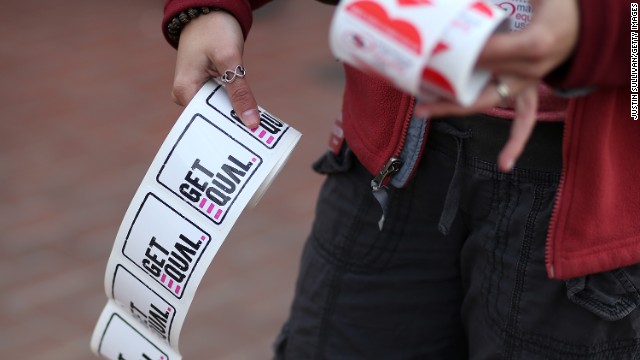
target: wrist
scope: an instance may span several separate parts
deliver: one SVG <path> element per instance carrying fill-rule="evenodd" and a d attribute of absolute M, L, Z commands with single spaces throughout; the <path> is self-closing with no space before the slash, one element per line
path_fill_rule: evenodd
<path fill-rule="evenodd" d="M 168 41 L 175 47 L 178 45 L 181 33 L 184 28 L 188 23 L 202 15 L 221 10 L 219 7 L 200 7 L 190 8 L 186 10 L 181 12 L 170 20 L 167 25 L 166 32 Z"/>

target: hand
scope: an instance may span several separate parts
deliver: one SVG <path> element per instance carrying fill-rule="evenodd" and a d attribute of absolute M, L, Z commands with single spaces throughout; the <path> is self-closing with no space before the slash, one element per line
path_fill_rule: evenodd
<path fill-rule="evenodd" d="M 244 41 L 243 33 L 236 19 L 228 13 L 223 11 L 217 11 L 197 17 L 187 24 L 181 32 L 177 55 L 172 95 L 174 102 L 185 107 L 202 86 L 212 77 L 219 77 L 226 69 L 235 69 L 237 65 L 242 64 Z M 232 82 L 225 85 L 235 111 L 247 127 L 256 128 L 260 121 L 257 103 L 249 86 L 246 78 L 237 78 Z"/>
<path fill-rule="evenodd" d="M 512 124 L 510 137 L 500 153 L 498 159 L 498 167 L 505 172 L 511 171 L 517 159 L 523 151 L 527 141 L 535 125 L 538 105 L 538 80 L 504 76 L 500 78 L 500 82 L 508 87 L 512 93 L 518 94 L 514 97 L 515 115 Z M 475 103 L 468 107 L 463 107 L 453 102 L 443 100 L 435 103 L 417 103 L 415 107 L 415 114 L 419 116 L 428 116 L 434 118 L 453 115 L 465 115 L 485 111 L 501 103 L 503 100 L 496 89 L 496 84 L 489 84 L 481 93 Z"/>
<path fill-rule="evenodd" d="M 491 70 L 508 89 L 515 102 L 515 111 L 510 138 L 499 155 L 498 166 L 503 171 L 510 171 L 524 148 L 535 124 L 538 100 L 537 95 L 537 85 L 544 76 L 563 63 L 570 57 L 577 43 L 579 28 L 579 12 L 577 0 L 530 0 L 534 10 L 533 21 L 523 30 L 516 33 L 499 33 L 492 36 L 487 42 L 478 60 L 477 67 Z M 473 105 L 465 107 L 446 101 L 418 104 L 415 109 L 416 115 L 436 117 L 451 115 L 466 115 L 487 110 L 500 104 L 503 100 L 496 90 L 495 84 L 490 84 L 483 91 Z"/>

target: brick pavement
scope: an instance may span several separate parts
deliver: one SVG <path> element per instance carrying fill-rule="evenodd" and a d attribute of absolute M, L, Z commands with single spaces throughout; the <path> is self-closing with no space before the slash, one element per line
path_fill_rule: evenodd
<path fill-rule="evenodd" d="M 98 317 L 107 300 L 103 285 L 105 267 L 116 233 L 128 205 L 156 151 L 181 109 L 171 103 L 169 94 L 175 53 L 159 35 L 161 0 L 103 1 L 61 0 L 51 4 L 33 0 L 3 3 L 0 50 L 0 109 L 0 274 L 0 357 L 4 359 L 51 360 L 92 359 L 88 342 Z M 310 225 L 314 202 L 321 178 L 310 171 L 309 164 L 324 150 L 328 132 L 339 107 L 342 85 L 341 72 L 327 49 L 326 32 L 332 8 L 312 1 L 281 0 L 257 12 L 254 29 L 248 41 L 245 61 L 253 88 L 261 105 L 301 131 L 304 137 L 285 168 L 257 207 L 243 215 L 221 249 L 200 286 L 181 334 L 181 350 L 186 359 L 269 359 L 270 344 L 285 317 L 289 304 L 302 243 Z M 257 231 L 267 224 L 269 231 Z"/>

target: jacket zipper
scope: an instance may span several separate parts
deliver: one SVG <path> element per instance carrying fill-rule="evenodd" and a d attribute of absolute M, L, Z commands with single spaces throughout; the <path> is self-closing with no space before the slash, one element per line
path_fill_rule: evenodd
<path fill-rule="evenodd" d="M 385 184 L 386 180 L 391 176 L 398 172 L 403 163 L 401 160 L 395 157 L 391 157 L 381 169 L 371 182 L 371 184 L 373 191 L 377 191 L 381 189 Z"/>
<path fill-rule="evenodd" d="M 554 259 L 553 260 L 554 254 L 552 247 L 553 240 L 556 229 L 560 201 L 564 187 L 567 169 L 567 165 L 565 161 L 563 161 L 561 173 L 557 189 L 554 203 L 549 223 L 549 228 L 547 234 L 545 246 L 545 263 L 548 276 L 551 279 L 556 279 Z M 570 127 L 567 122 L 568 119 L 573 116 L 575 103 L 572 108 L 568 108 L 563 125 L 563 141 L 562 139 L 563 149 L 568 143 L 569 139 Z"/>
<path fill-rule="evenodd" d="M 411 120 L 413 116 L 413 109 L 415 105 L 415 97 L 409 97 L 408 111 L 405 117 L 400 140 L 399 145 L 396 149 L 395 154 L 394 152 L 393 157 L 399 157 L 405 145 L 406 139 L 408 132 Z"/>
<path fill-rule="evenodd" d="M 377 191 L 381 189 L 388 182 L 386 180 L 398 172 L 403 163 L 399 158 L 405 144 L 411 119 L 413 115 L 413 108 L 415 104 L 415 98 L 407 95 L 409 99 L 408 111 L 405 117 L 399 145 L 391 157 L 383 166 L 371 182 L 372 190 Z"/>

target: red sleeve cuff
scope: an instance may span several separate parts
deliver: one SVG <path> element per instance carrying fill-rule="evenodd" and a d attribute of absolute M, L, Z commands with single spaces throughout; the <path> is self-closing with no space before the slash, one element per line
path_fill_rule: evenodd
<path fill-rule="evenodd" d="M 226 11 L 233 15 L 237 19 L 246 38 L 253 21 L 252 14 L 252 6 L 248 1 L 238 0 L 229 0 L 225 1 L 221 0 L 165 0 L 163 21 L 162 22 L 162 30 L 166 40 L 174 47 L 177 47 L 177 44 L 170 41 L 168 36 L 167 27 L 170 21 L 181 12 L 190 8 L 205 7 L 216 7 Z"/>

